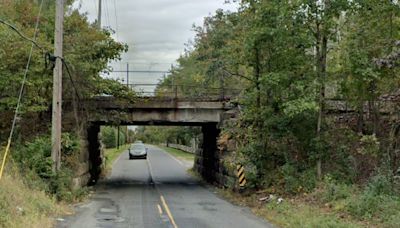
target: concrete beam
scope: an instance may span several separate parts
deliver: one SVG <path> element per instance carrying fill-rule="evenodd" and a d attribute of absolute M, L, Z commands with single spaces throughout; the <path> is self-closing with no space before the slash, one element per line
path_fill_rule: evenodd
<path fill-rule="evenodd" d="M 134 101 L 130 101 L 118 99 L 111 97 L 103 97 L 101 98 L 95 98 L 91 100 L 85 101 L 85 107 L 89 107 L 92 109 L 158 109 L 156 110 L 163 109 L 220 109 L 227 110 L 231 109 L 230 105 L 224 101 L 205 101 L 207 100 L 199 101 L 198 100 L 190 101 L 169 99 L 151 98 L 138 98 Z"/>
<path fill-rule="evenodd" d="M 142 99 L 131 102 L 109 98 L 104 98 L 102 99 L 95 99 L 86 104 L 86 107 L 90 107 L 89 116 L 89 121 L 105 125 L 110 124 L 141 125 L 140 124 L 146 125 L 150 124 L 165 125 L 201 125 L 205 123 L 219 123 L 223 113 L 230 109 L 230 107 L 226 102 L 216 101 L 175 101 L 160 99 Z"/>

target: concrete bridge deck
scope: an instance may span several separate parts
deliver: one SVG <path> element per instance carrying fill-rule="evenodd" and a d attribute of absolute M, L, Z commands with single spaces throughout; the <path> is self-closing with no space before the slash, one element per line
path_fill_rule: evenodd
<path fill-rule="evenodd" d="M 208 99 L 189 100 L 181 99 L 169 99 L 153 97 L 143 97 L 137 98 L 133 101 L 123 100 L 110 97 L 97 97 L 85 102 L 85 107 L 90 107 L 89 117 L 89 122 L 96 123 L 102 125 L 116 124 L 129 125 L 147 125 L 151 124 L 164 125 L 201 125 L 207 123 L 219 123 L 221 120 L 221 115 L 228 110 L 233 109 L 228 100 Z"/>

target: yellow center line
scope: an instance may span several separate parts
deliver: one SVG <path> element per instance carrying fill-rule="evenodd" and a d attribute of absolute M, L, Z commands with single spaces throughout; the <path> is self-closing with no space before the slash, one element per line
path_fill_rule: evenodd
<path fill-rule="evenodd" d="M 171 223 L 174 228 L 178 228 L 178 227 L 167 204 L 165 200 L 160 191 L 155 183 L 154 183 L 157 191 L 160 196 L 161 201 L 164 208 Z M 148 159 L 146 159 L 146 161 L 148 165 L 149 169 L 149 173 L 151 177 L 153 177 L 152 170 L 152 166 L 150 162 L 150 158 Z M 159 204 L 157 205 L 160 215 L 162 215 L 162 208 Z"/>
<path fill-rule="evenodd" d="M 157 206 L 160 216 L 163 214 L 162 208 L 161 208 L 160 204 L 157 204 Z"/>
<path fill-rule="evenodd" d="M 161 194 L 160 198 L 164 207 L 165 210 L 174 228 L 178 228 L 178 226 L 176 224 L 171 212 L 170 211 L 170 210 L 163 196 Z"/>

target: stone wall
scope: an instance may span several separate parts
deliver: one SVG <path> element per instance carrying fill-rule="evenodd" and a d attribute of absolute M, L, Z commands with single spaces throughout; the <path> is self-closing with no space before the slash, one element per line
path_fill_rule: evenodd
<path fill-rule="evenodd" d="M 213 183 L 217 181 L 217 177 L 216 173 L 218 172 L 219 168 L 219 157 L 217 152 L 216 154 L 217 148 L 217 139 L 219 135 L 220 131 L 216 124 L 204 124 L 202 128 L 203 137 L 201 141 L 201 149 L 197 150 L 196 153 L 194 166 L 194 170 L 202 176 L 204 180 L 210 183 Z"/>
<path fill-rule="evenodd" d="M 96 182 L 100 174 L 103 169 L 104 151 L 101 145 L 100 138 L 100 126 L 89 122 L 88 120 L 87 113 L 83 112 L 79 112 L 71 106 L 64 107 L 63 120 L 63 132 L 74 132 L 80 139 L 80 151 L 71 158 L 69 160 L 69 164 L 74 173 L 74 177 L 72 181 L 72 186 L 76 189 Z"/>
<path fill-rule="evenodd" d="M 184 145 L 168 143 L 169 144 L 162 144 L 165 146 L 176 149 L 189 153 L 194 154 L 196 153 L 197 149 L 196 147 L 191 147 Z"/>

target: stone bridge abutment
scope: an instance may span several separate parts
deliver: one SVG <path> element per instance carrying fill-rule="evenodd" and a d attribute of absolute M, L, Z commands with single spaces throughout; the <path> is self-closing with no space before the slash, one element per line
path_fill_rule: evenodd
<path fill-rule="evenodd" d="M 212 183 L 216 181 L 216 174 L 219 169 L 219 157 L 217 151 L 217 141 L 220 131 L 219 127 L 224 113 L 232 108 L 226 101 L 182 101 L 160 100 L 153 98 L 138 100 L 134 102 L 123 101 L 108 97 L 103 98 L 98 98 L 90 101 L 84 106 L 91 108 L 85 111 L 85 123 L 81 124 L 86 129 L 82 135 L 82 139 L 84 147 L 81 153 L 88 153 L 82 154 L 81 167 L 86 167 L 86 172 L 81 169 L 75 180 L 76 185 L 84 185 L 85 183 L 94 183 L 100 176 L 105 166 L 105 162 L 102 145 L 100 139 L 100 127 L 107 125 L 119 126 L 128 125 L 152 125 L 175 126 L 200 126 L 202 129 L 202 143 L 196 154 L 194 169 L 197 172 L 207 181 Z"/>

